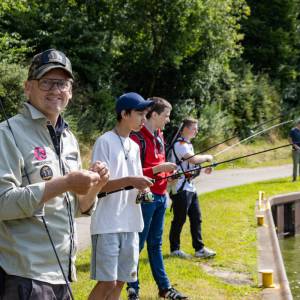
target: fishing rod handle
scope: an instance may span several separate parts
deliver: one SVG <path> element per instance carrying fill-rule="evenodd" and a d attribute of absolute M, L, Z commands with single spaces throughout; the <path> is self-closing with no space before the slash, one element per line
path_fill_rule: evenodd
<path fill-rule="evenodd" d="M 106 197 L 108 195 L 118 192 L 129 190 L 134 189 L 134 187 L 132 186 L 126 186 L 126 187 L 116 190 L 108 192 L 102 192 L 97 194 L 97 197 L 100 198 Z"/>

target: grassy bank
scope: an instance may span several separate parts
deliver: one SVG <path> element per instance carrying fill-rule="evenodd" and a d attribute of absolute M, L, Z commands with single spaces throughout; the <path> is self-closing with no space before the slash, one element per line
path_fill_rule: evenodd
<path fill-rule="evenodd" d="M 167 210 L 164 234 L 163 250 L 167 272 L 172 283 L 180 290 L 186 293 L 193 299 L 218 300 L 259 299 L 260 290 L 257 286 L 256 227 L 254 208 L 259 189 L 265 191 L 266 196 L 294 191 L 298 191 L 300 187 L 299 183 L 291 183 L 289 178 L 246 185 L 239 187 L 235 187 L 204 194 L 201 198 L 201 202 L 203 218 L 203 237 L 206 245 L 217 251 L 217 256 L 210 260 L 196 259 L 184 260 L 177 258 L 173 258 L 168 255 L 169 249 L 168 235 L 172 214 Z M 73 285 L 74 293 L 77 300 L 85 300 L 95 283 L 89 279 L 89 265 L 90 249 L 79 254 L 77 262 L 79 281 Z M 141 299 L 148 300 L 157 299 L 157 289 L 153 281 L 145 249 L 141 255 L 140 271 L 141 287 Z M 182 249 L 188 253 L 193 254 L 188 224 L 185 224 L 182 234 Z M 124 292 L 122 299 L 126 299 Z"/>

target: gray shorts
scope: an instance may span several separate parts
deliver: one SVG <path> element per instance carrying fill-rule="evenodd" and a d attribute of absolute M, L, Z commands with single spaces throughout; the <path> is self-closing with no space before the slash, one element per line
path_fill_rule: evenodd
<path fill-rule="evenodd" d="M 92 235 L 92 246 L 91 269 L 91 279 L 102 281 L 112 281 L 133 282 L 137 280 L 137 268 L 139 256 L 139 237 L 137 232 L 131 232 L 127 233 L 112 233 Z"/>

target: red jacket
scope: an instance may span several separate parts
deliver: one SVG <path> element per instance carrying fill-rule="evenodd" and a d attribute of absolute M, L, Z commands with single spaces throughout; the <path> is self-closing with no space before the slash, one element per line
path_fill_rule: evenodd
<path fill-rule="evenodd" d="M 156 179 L 164 177 L 168 175 L 168 173 L 159 173 L 154 176 L 152 168 L 153 167 L 165 162 L 165 145 L 163 135 L 159 129 L 157 132 L 157 136 L 153 136 L 153 134 L 144 126 L 139 132 L 145 141 L 145 152 L 143 166 L 143 174 L 148 177 Z M 151 192 L 161 195 L 166 194 L 167 190 L 167 180 L 166 179 L 155 182 L 151 188 Z M 139 146 L 142 155 L 142 147 L 141 143 L 139 139 L 136 135 L 131 135 L 131 137 Z"/>

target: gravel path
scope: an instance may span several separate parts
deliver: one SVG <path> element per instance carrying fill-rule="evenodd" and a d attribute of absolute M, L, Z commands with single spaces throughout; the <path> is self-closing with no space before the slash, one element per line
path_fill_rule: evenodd
<path fill-rule="evenodd" d="M 224 188 L 241 185 L 253 182 L 261 181 L 278 178 L 291 176 L 292 172 L 292 164 L 273 167 L 268 167 L 248 169 L 231 169 L 218 171 L 214 171 L 209 175 L 204 174 L 204 172 L 195 180 L 198 193 L 204 193 Z M 86 248 L 90 245 L 90 218 L 83 217 L 76 219 L 77 226 L 78 240 L 78 247 L 80 251 Z"/>

